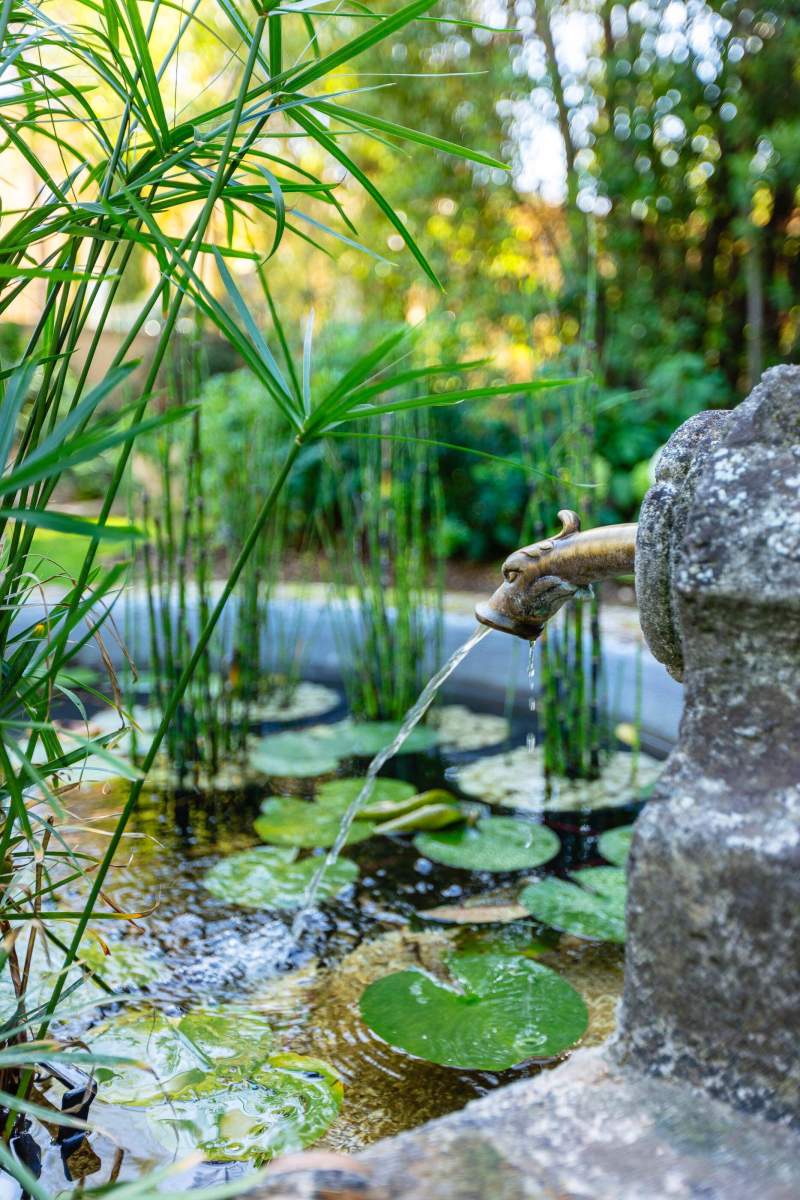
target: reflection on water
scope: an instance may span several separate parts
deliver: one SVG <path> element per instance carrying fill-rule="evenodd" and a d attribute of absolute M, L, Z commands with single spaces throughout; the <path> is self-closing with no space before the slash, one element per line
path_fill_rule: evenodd
<path fill-rule="evenodd" d="M 346 1085 L 343 1112 L 320 1144 L 347 1151 L 453 1110 L 500 1083 L 544 1068 L 541 1063 L 498 1074 L 460 1071 L 422 1062 L 387 1046 L 361 1023 L 357 1000 L 367 983 L 391 971 L 414 965 L 444 978 L 443 955 L 475 938 L 503 937 L 564 975 L 583 994 L 592 1016 L 586 1042 L 599 1042 L 613 1029 L 615 1005 L 622 987 L 622 960 L 619 948 L 590 945 L 544 931 L 531 920 L 516 922 L 502 934 L 495 928 L 427 928 L 418 912 L 482 893 L 519 887 L 519 877 L 456 871 L 419 858 L 409 838 L 373 838 L 344 852 L 360 864 L 359 882 L 336 902 L 313 910 L 299 940 L 292 935 L 292 915 L 238 908 L 213 897 L 202 885 L 203 874 L 221 857 L 259 843 L 251 826 L 268 788 L 221 796 L 144 795 L 107 884 L 107 893 L 123 912 L 154 911 L 134 922 L 102 923 L 103 937 L 119 936 L 153 956 L 159 972 L 141 991 L 170 1013 L 200 1003 L 236 1000 L 269 1015 L 277 1048 L 320 1057 L 338 1068 Z M 89 1185 L 101 1184 L 115 1170 L 123 1180 L 170 1159 L 170 1152 L 153 1139 L 141 1114 L 97 1102 L 91 1112 L 101 1131 L 91 1137 L 92 1154 L 83 1163 Z M 75 819 L 69 840 L 86 852 L 101 852 L 125 785 L 105 785 L 74 794 L 68 800 Z M 596 832 L 630 821 L 633 810 L 617 808 L 575 820 L 553 819 L 562 841 L 562 853 L 547 869 L 560 873 L 597 860 Z M 409 780 L 421 789 L 441 785 L 453 757 L 431 752 L 392 760 L 384 773 Z M 185 1188 L 233 1177 L 248 1167 L 196 1163 L 183 1169 L 165 1186 Z M 66 1186 L 59 1148 L 45 1149 L 42 1181 L 56 1192 Z M 344 765 L 345 774 L 363 773 L 364 761 Z"/>

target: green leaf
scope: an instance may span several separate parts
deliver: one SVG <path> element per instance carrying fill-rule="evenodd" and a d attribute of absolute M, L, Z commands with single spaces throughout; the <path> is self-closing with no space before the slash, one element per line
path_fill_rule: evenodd
<path fill-rule="evenodd" d="M 430 803 L 421 805 L 409 811 L 389 819 L 376 827 L 375 832 L 384 835 L 408 832 L 418 830 L 438 830 L 464 820 L 464 812 L 458 804 Z"/>
<path fill-rule="evenodd" d="M 102 525 L 92 521 L 75 517 L 68 514 L 31 508 L 0 508 L 0 518 L 14 520 L 24 524 L 65 534 L 86 537 L 99 540 L 125 541 L 146 539 L 147 534 L 136 527 L 128 525 Z"/>
<path fill-rule="evenodd" d="M 249 762 L 254 769 L 268 776 L 294 778 L 312 777 L 329 773 L 336 770 L 340 757 L 334 744 L 320 739 L 306 732 L 287 731 L 268 735 L 257 742 L 250 753 Z"/>
<path fill-rule="evenodd" d="M 360 814 L 364 819 L 375 820 L 385 819 L 407 809 L 405 805 L 417 802 L 419 798 L 413 785 L 402 780 L 379 778 L 374 783 L 368 802 L 361 807 Z M 317 789 L 316 795 L 319 803 L 334 807 L 340 812 L 344 812 L 360 793 L 366 781 L 366 776 L 356 778 L 339 778 L 324 782 Z"/>
<path fill-rule="evenodd" d="M 551 877 L 524 887 L 519 900 L 536 919 L 558 930 L 582 938 L 619 943 L 625 942 L 625 911 L 626 883 L 624 870 L 617 867 L 599 867 L 580 870 L 571 875 L 572 883 Z"/>
<path fill-rule="evenodd" d="M 382 211 L 389 222 L 399 234 L 423 271 L 437 289 L 443 290 L 442 285 L 408 228 L 372 181 L 345 152 L 334 137 L 329 136 L 320 122 L 307 113 L 295 108 L 292 114 L 296 122 L 330 155 L 341 163 Z"/>
<path fill-rule="evenodd" d="M 277 1155 L 301 1150 L 322 1136 L 339 1114 L 343 1092 L 340 1078 L 333 1068 L 318 1059 L 294 1054 L 279 1054 L 271 1057 L 246 1080 L 236 1080 L 214 1090 L 194 1095 L 181 1094 L 168 1102 L 148 1108 L 147 1117 L 154 1134 L 179 1157 L 199 1148 L 208 1159 L 215 1161 L 266 1161 Z"/>
<path fill-rule="evenodd" d="M 205 876 L 205 885 L 214 896 L 233 904 L 256 908 L 294 909 L 302 903 L 307 888 L 321 861 L 312 857 L 296 861 L 297 852 L 296 848 L 263 846 L 232 855 L 216 864 Z M 358 875 L 358 867 L 349 860 L 341 858 L 326 870 L 319 893 L 321 899 L 330 899 L 354 882 Z"/>
<path fill-rule="evenodd" d="M 509 817 L 485 817 L 474 826 L 441 832 L 420 834 L 414 840 L 415 847 L 423 856 L 448 866 L 465 870 L 501 872 L 536 868 L 549 860 L 559 853 L 560 843 L 558 836 L 545 826 Z"/>
<path fill-rule="evenodd" d="M 358 722 L 346 720 L 328 727 L 340 758 L 353 757 L 372 758 L 392 742 L 401 728 L 401 722 L 381 721 Z M 434 746 L 438 740 L 437 732 L 429 727 L 417 724 L 396 754 L 415 753 L 425 751 Z"/>
<path fill-rule="evenodd" d="M 490 156 L 444 139 L 385 120 L 377 116 L 321 100 L 313 99 L 311 103 L 314 109 L 351 125 L 360 125 L 369 129 L 377 130 L 385 134 L 418 144 L 500 170 L 510 170 L 509 166 Z"/>
<path fill-rule="evenodd" d="M 583 999 L 568 983 L 546 967 L 522 957 L 490 953 L 454 953 L 446 962 L 456 986 L 445 986 L 420 970 L 407 970 L 383 977 L 367 987 L 360 1000 L 361 1017 L 373 1032 L 393 1046 L 434 1063 L 469 1070 L 504 1070 L 533 1058 L 547 1058 L 564 1052 L 583 1035 L 589 1019 Z"/>
<path fill-rule="evenodd" d="M 93 1052 L 140 1060 L 138 1064 L 98 1068 L 96 1072 L 103 1101 L 146 1108 L 153 1134 L 178 1156 L 199 1149 L 212 1159 L 265 1161 L 277 1153 L 302 1148 L 318 1138 L 337 1116 L 343 1095 L 339 1075 L 325 1062 L 292 1054 L 270 1054 L 274 1038 L 263 1014 L 234 1005 L 194 1009 L 180 1017 L 170 1017 L 154 1010 L 139 1010 L 118 1015 L 92 1035 Z"/>
<path fill-rule="evenodd" d="M 339 832 L 343 813 L 333 806 L 286 797 L 265 799 L 261 807 L 261 815 L 254 822 L 255 831 L 263 841 L 277 845 L 310 848 L 326 848 L 332 846 Z M 371 836 L 375 827 L 367 821 L 357 820 L 352 824 L 346 844 L 355 844 Z"/>
<path fill-rule="evenodd" d="M 598 843 L 598 850 L 604 859 L 618 867 L 625 867 L 628 858 L 634 829 L 634 825 L 628 825 L 604 832 L 600 837 Z"/>

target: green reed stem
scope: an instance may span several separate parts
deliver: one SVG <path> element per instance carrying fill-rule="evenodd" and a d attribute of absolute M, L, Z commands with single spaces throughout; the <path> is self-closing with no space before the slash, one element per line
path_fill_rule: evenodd
<path fill-rule="evenodd" d="M 141 767 L 143 777 L 134 783 L 117 821 L 106 851 L 94 876 L 92 887 L 77 925 L 57 983 L 47 1005 L 46 1015 L 37 1036 L 44 1038 L 66 981 L 66 973 L 76 958 L 80 945 L 131 815 L 141 795 L 148 771 L 152 768 L 170 724 L 173 719 L 229 599 L 273 510 L 301 448 L 302 443 L 299 434 L 291 445 L 283 464 L 264 501 L 229 574 L 219 598 L 199 635 L 197 642 L 175 685 Z"/>

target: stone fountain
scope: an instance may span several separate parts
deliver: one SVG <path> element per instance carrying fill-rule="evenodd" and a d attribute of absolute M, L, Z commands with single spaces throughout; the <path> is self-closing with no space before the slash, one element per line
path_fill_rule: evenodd
<path fill-rule="evenodd" d="M 263 1196 L 425 1200 L 658 1200 L 662 1197 L 710 1200 L 795 1200 L 800 1193 L 800 367 L 777 367 L 736 410 L 701 413 L 680 427 L 663 451 L 637 526 L 581 534 L 566 513 L 561 536 L 513 554 L 505 565 L 505 582 L 478 616 L 498 628 L 530 638 L 579 587 L 634 560 L 642 629 L 653 653 L 686 688 L 680 739 L 636 828 L 629 864 L 628 936 L 624 992 L 617 1034 L 600 1050 L 579 1050 L 559 1068 L 492 1093 L 450 1116 L 374 1146 L 350 1160 L 313 1153 L 276 1165 Z"/>

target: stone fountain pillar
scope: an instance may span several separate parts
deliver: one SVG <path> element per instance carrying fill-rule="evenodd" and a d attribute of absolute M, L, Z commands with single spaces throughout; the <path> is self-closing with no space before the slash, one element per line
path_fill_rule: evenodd
<path fill-rule="evenodd" d="M 695 1084 L 740 1108 L 800 1123 L 800 367 L 780 367 L 769 370 L 749 398 L 732 412 L 703 413 L 678 430 L 660 457 L 656 482 L 643 507 L 637 545 L 637 581 L 643 629 L 652 650 L 685 685 L 685 705 L 679 740 L 649 804 L 637 823 L 629 867 L 628 939 L 622 1020 L 614 1051 L 619 1063 Z"/>

